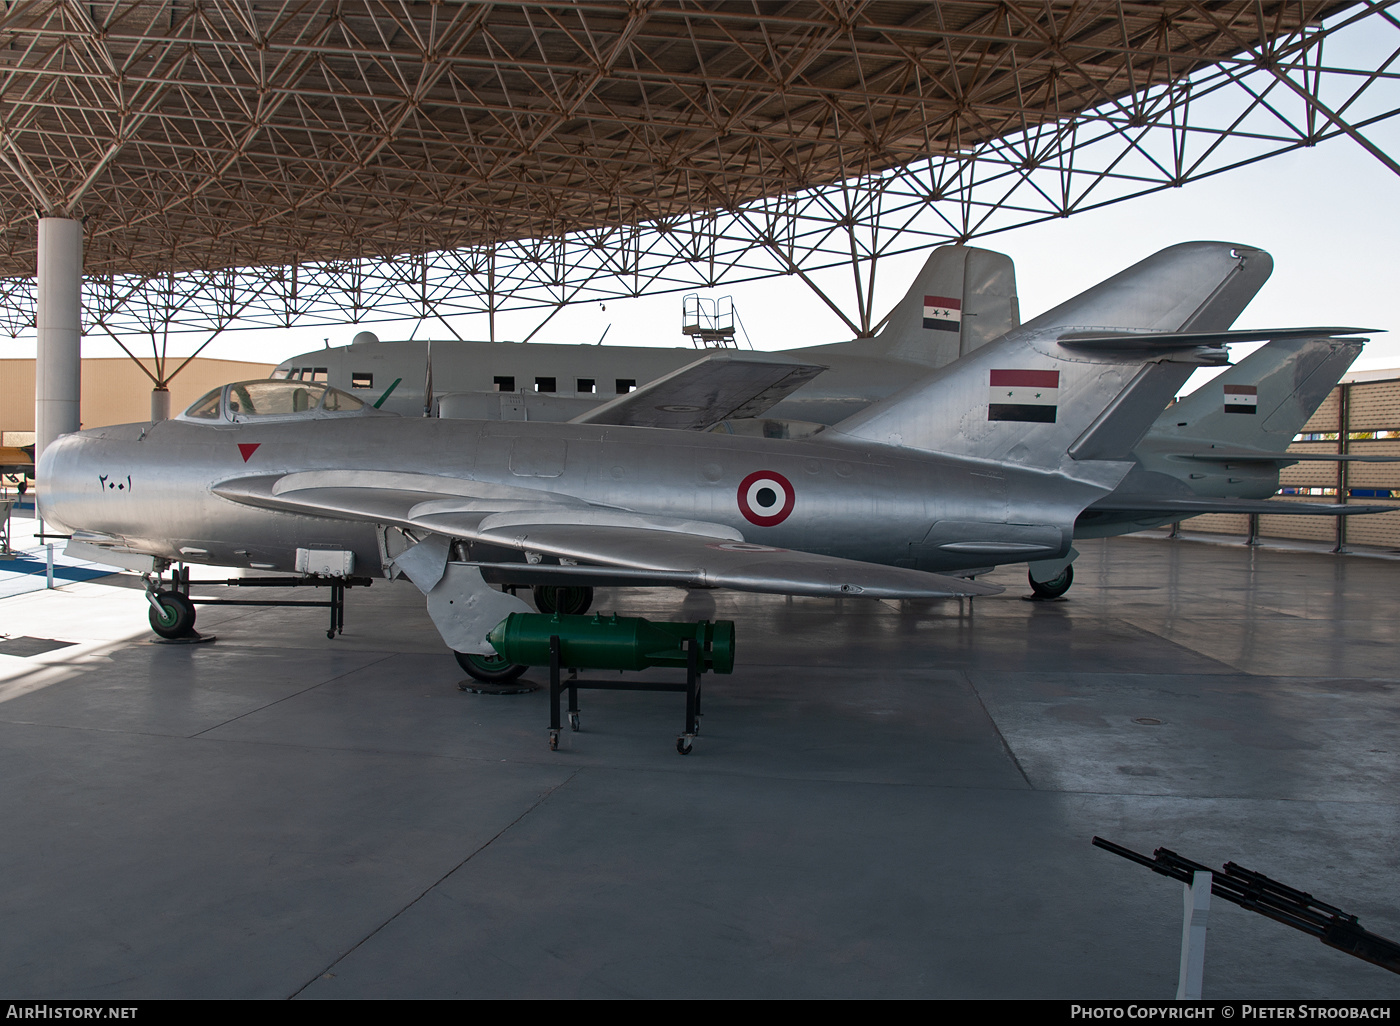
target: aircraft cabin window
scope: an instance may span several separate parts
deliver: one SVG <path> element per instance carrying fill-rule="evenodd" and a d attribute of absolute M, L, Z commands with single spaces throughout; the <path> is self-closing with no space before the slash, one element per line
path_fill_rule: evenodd
<path fill-rule="evenodd" d="M 629 393 L 637 388 L 635 379 L 616 379 L 616 394 L 620 395 Z"/>
<path fill-rule="evenodd" d="M 317 367 L 312 369 L 311 380 L 315 382 L 324 382 L 328 381 L 328 368 L 324 367 Z"/>
<path fill-rule="evenodd" d="M 221 387 L 213 390 L 202 397 L 187 409 L 185 416 L 193 418 L 210 419 L 217 419 L 220 414 L 220 401 L 223 389 Z"/>
<path fill-rule="evenodd" d="M 352 388 L 373 388 L 373 374 L 366 372 L 352 372 L 351 379 L 351 384 Z"/>
<path fill-rule="evenodd" d="M 515 389 L 515 380 L 513 376 L 495 376 L 494 381 L 495 392 L 513 392 Z"/>
<path fill-rule="evenodd" d="M 598 386 L 598 383 L 591 378 L 578 378 L 578 395 L 592 395 Z"/>
<path fill-rule="evenodd" d="M 535 391 L 543 393 L 552 393 L 556 391 L 556 378 L 552 377 L 535 377 Z"/>
<path fill-rule="evenodd" d="M 272 379 L 279 380 L 287 379 L 291 375 L 292 370 L 288 368 L 279 368 L 274 370 L 271 376 Z"/>

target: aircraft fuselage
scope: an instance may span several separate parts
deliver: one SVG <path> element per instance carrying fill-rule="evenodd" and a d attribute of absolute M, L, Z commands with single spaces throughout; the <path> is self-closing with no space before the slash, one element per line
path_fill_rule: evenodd
<path fill-rule="evenodd" d="M 313 422 L 204 425 L 181 420 L 95 429 L 62 437 L 43 455 L 41 510 L 47 521 L 122 540 L 126 549 L 170 560 L 292 571 L 297 547 L 353 550 L 358 573 L 379 571 L 382 552 L 374 523 L 254 507 L 214 493 L 225 482 L 314 471 L 369 475 L 423 475 L 422 480 L 450 481 L 488 512 L 559 502 L 701 521 L 732 527 L 747 541 L 877 563 L 931 570 L 952 570 L 1062 555 L 1068 548 L 1076 514 L 1106 489 L 1057 473 L 838 438 L 831 432 L 810 440 L 780 440 L 626 427 L 351 417 Z"/>

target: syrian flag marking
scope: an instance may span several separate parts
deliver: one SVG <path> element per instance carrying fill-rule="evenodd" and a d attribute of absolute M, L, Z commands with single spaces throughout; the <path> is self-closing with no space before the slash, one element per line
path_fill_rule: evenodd
<path fill-rule="evenodd" d="M 1224 403 L 1223 409 L 1225 413 L 1249 414 L 1253 415 L 1257 413 L 1258 397 L 1258 387 L 1251 385 L 1237 385 L 1225 384 L 1223 388 L 1224 395 L 1223 399 Z"/>
<path fill-rule="evenodd" d="M 789 516 L 795 506 L 795 491 L 789 480 L 782 475 L 772 471 L 757 471 L 744 478 L 738 487 L 737 498 L 740 511 L 749 522 L 759 526 L 767 527 L 779 525 Z"/>
<path fill-rule="evenodd" d="M 927 329 L 956 332 L 960 331 L 961 315 L 961 301 L 955 298 L 927 295 L 924 298 L 923 327 Z"/>
<path fill-rule="evenodd" d="M 1057 414 L 1059 371 L 1009 369 L 990 371 L 988 420 L 1039 423 L 1055 423 Z"/>

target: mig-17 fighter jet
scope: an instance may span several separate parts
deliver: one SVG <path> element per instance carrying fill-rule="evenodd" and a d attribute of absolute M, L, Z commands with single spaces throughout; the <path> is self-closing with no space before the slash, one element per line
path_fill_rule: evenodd
<path fill-rule="evenodd" d="M 1130 453 L 1195 367 L 1225 364 L 1230 332 L 1192 330 L 1194 318 L 1248 302 L 1247 254 L 1210 252 L 1144 261 L 1051 313 L 1006 334 L 808 439 L 778 439 L 628 424 L 627 410 L 647 403 L 647 389 L 623 395 L 568 424 L 396 417 L 333 387 L 299 380 L 240 382 L 212 391 L 172 421 L 95 429 L 61 437 L 44 452 L 39 467 L 41 513 L 96 557 L 159 573 L 174 561 L 288 570 L 322 567 L 406 575 L 424 592 L 433 623 L 467 670 L 489 680 L 520 672 L 495 656 L 486 635 L 511 612 L 529 607 L 488 584 L 711 586 L 787 594 L 916 598 L 994 593 L 998 589 L 950 575 L 984 566 L 1065 558 L 1082 511 L 1112 492 L 1132 467 Z M 718 373 L 728 383 L 741 364 L 766 403 L 820 368 L 748 353 L 742 361 L 704 361 L 690 374 Z M 194 610 L 180 594 L 154 590 L 152 620 L 191 630 Z M 1247 338 L 1333 337 L 1358 329 L 1314 328 L 1246 333 Z M 1181 325 L 1181 330 L 1141 329 L 1142 323 Z M 699 426 L 704 411 L 685 411 Z"/>

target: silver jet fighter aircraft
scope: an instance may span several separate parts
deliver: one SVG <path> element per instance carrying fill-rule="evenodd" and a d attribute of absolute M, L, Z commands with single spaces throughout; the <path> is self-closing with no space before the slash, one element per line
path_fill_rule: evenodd
<path fill-rule="evenodd" d="M 602 423 L 557 424 L 456 421 L 388 416 L 333 388 L 294 380 L 237 383 L 214 391 L 173 421 L 90 430 L 61 438 L 44 453 L 39 470 L 42 514 L 99 557 L 157 571 L 174 561 L 305 571 L 403 573 L 425 592 L 431 619 L 470 673 L 489 676 L 519 671 L 492 665 L 488 631 L 524 602 L 489 588 L 486 578 L 508 583 L 694 585 L 794 594 L 932 597 L 997 591 L 944 573 L 1003 563 L 1064 558 L 1081 511 L 1113 490 L 1130 468 L 1129 453 L 1195 366 L 1225 362 L 1222 335 L 1115 330 L 1081 323 L 1016 330 L 810 439 L 771 439 Z M 1200 309 L 1199 275 L 1186 274 L 1193 296 L 1164 294 L 1162 267 L 1156 265 L 1134 282 L 1115 276 L 1120 306 L 1181 320 L 1176 308 Z M 151 597 L 163 620 L 180 600 L 166 592 Z M 766 390 L 774 372 L 755 357 Z M 1311 335 L 1346 333 L 1351 329 L 1305 329 Z M 1217 281 L 1208 298 L 1229 292 Z"/>

